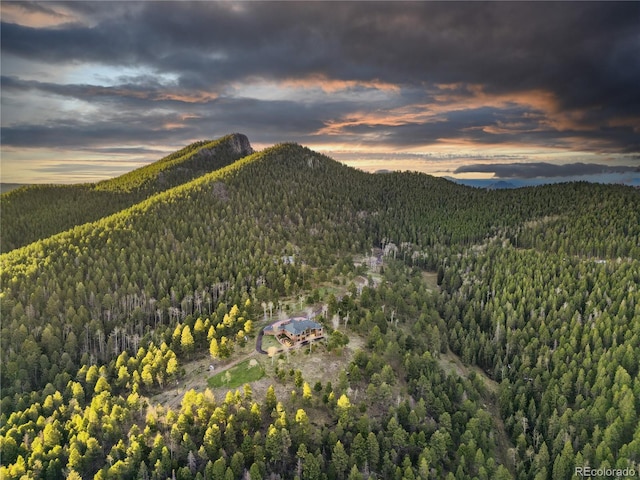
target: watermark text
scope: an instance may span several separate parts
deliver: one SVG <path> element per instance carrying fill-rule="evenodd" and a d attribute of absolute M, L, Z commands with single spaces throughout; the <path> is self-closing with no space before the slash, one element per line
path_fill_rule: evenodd
<path fill-rule="evenodd" d="M 625 479 L 638 477 L 638 473 L 635 468 L 631 467 L 623 468 L 597 468 L 586 466 L 576 466 L 574 472 L 574 476 L 581 478 L 606 478 Z"/>

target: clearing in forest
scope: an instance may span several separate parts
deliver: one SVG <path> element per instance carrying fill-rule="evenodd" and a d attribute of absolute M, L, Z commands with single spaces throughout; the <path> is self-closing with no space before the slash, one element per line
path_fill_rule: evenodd
<path fill-rule="evenodd" d="M 225 371 L 219 373 L 209 378 L 207 382 L 209 387 L 214 388 L 225 387 L 231 389 L 239 387 L 246 383 L 250 383 L 258 380 L 264 376 L 265 372 L 261 365 L 254 359 L 248 359 Z"/>
<path fill-rule="evenodd" d="M 512 474 L 515 474 L 515 466 L 512 455 L 508 454 L 514 451 L 514 447 L 506 431 L 497 400 L 499 395 L 500 386 L 497 382 L 488 377 L 480 367 L 471 365 L 465 365 L 459 357 L 451 351 L 447 349 L 447 353 L 441 353 L 437 359 L 440 367 L 447 375 L 453 374 L 463 378 L 469 378 L 472 372 L 480 379 L 485 389 L 485 392 L 481 392 L 484 403 L 484 407 L 493 418 L 495 427 L 498 435 L 496 440 L 498 448 L 496 454 L 502 464 L 506 466 Z M 422 274 L 423 279 L 428 287 L 439 292 L 439 287 L 437 284 L 437 273 L 424 271 Z"/>
<path fill-rule="evenodd" d="M 486 394 L 483 393 L 484 407 L 492 417 L 498 434 L 497 441 L 498 450 L 496 454 L 502 464 L 503 464 L 513 473 L 515 473 L 515 466 L 513 461 L 513 457 L 509 454 L 513 451 L 514 447 L 506 431 L 500 412 L 499 406 L 497 400 L 499 393 L 499 384 L 487 376 L 483 370 L 476 366 L 466 366 L 459 357 L 449 350 L 446 354 L 441 354 L 438 360 L 440 367 L 448 374 L 456 374 L 461 377 L 468 378 L 472 371 L 481 380 L 486 390 Z"/>
<path fill-rule="evenodd" d="M 439 291 L 439 286 L 437 282 L 437 272 L 425 271 L 423 271 L 422 274 L 423 279 L 425 283 L 429 289 L 435 291 Z"/>

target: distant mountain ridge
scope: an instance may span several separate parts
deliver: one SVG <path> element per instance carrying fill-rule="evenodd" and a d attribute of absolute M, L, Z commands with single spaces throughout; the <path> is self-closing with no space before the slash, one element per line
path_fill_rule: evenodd
<path fill-rule="evenodd" d="M 486 188 L 490 190 L 503 189 L 507 189 L 518 188 L 517 186 L 509 182 L 501 180 L 493 183 L 484 188 Z"/>
<path fill-rule="evenodd" d="M 528 185 L 522 182 L 491 179 L 461 179 L 449 176 L 445 176 L 446 179 L 460 185 L 490 190 L 511 189 L 520 188 Z"/>
<path fill-rule="evenodd" d="M 114 213 L 137 203 L 150 196 L 169 189 L 226 166 L 254 151 L 245 134 L 233 133 L 217 140 L 196 142 L 162 159 L 112 179 L 90 184 L 60 185 L 27 185 L 2 194 L 2 215 L 0 219 L 2 238 L 0 252 L 6 252 L 32 242 Z"/>
<path fill-rule="evenodd" d="M 0 181 L 0 194 L 4 193 L 8 193 L 9 191 L 14 190 L 21 187 L 26 186 L 26 184 L 14 183 L 1 183 Z"/>
<path fill-rule="evenodd" d="M 640 176 L 634 172 L 628 172 L 624 173 L 605 173 L 596 175 L 592 174 L 568 177 L 548 177 L 516 178 L 512 177 L 506 178 L 473 179 L 467 178 L 457 178 L 449 176 L 442 177 L 455 183 L 476 188 L 489 189 L 505 189 L 529 187 L 559 183 L 584 182 L 606 184 L 615 184 L 632 186 L 636 187 L 640 186 Z"/>

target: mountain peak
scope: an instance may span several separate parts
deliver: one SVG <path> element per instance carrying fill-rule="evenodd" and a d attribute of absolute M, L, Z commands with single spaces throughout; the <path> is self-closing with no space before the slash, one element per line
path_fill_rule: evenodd
<path fill-rule="evenodd" d="M 245 156 L 254 153 L 254 151 L 251 145 L 247 136 L 241 133 L 233 133 L 228 136 L 229 143 L 233 153 L 237 154 L 241 156 Z"/>
<path fill-rule="evenodd" d="M 234 133 L 216 140 L 206 140 L 193 143 L 159 160 L 114 178 L 93 184 L 71 185 L 42 185 L 27 187 L 3 195 L 3 213 L 0 224 L 3 235 L 0 251 L 8 251 L 87 222 L 93 221 L 129 207 L 150 196 L 189 182 L 203 175 L 223 168 L 254 152 L 246 135 Z M 31 219 L 56 217 L 55 221 L 42 222 Z"/>

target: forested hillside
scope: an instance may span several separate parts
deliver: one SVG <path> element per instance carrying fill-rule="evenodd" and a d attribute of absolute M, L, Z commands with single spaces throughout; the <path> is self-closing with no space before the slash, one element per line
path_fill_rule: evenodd
<path fill-rule="evenodd" d="M 13 190 L 1 195 L 2 211 L 0 218 L 0 230 L 2 234 L 1 251 L 6 252 L 82 224 L 93 221 L 124 209 L 154 194 L 168 189 L 230 164 L 236 160 L 253 152 L 247 138 L 243 134 L 233 134 L 214 141 L 203 141 L 194 143 L 158 161 L 113 179 L 93 184 L 59 185 L 32 185 Z"/>
<path fill-rule="evenodd" d="M 297 145 L 283 144 L 249 156 L 113 214 L 1 255 L 2 359 L 1 474 L 9 478 L 248 478 L 356 479 L 361 478 L 481 478 L 571 479 L 574 465 L 626 467 L 640 462 L 640 291 L 640 195 L 631 188 L 580 183 L 501 191 L 475 190 L 415 172 L 372 175 L 357 171 Z M 186 363 L 201 356 L 231 357 L 253 338 L 269 306 L 288 308 L 300 300 L 319 312 L 330 336 L 326 344 L 263 365 L 274 384 L 263 398 L 255 398 L 250 386 L 219 399 L 209 391 L 187 392 L 179 408 L 154 405 L 151 396 L 182 380 Z M 309 384 L 295 366 L 318 351 L 345 365 L 338 381 Z M 500 384 L 497 396 L 477 374 L 466 378 L 444 372 L 441 358 L 449 349 Z M 347 361 L 341 352 L 350 335 L 363 337 L 365 345 Z M 369 258 L 384 262 L 376 277 L 354 258 Z M 427 272 L 436 272 L 440 289 L 428 288 Z M 499 445 L 502 420 L 512 445 Z M 146 184 L 119 179 L 122 190 Z M 327 282 L 346 292 L 338 296 L 327 292 Z M 364 287 L 356 288 L 357 278 L 369 278 Z M 497 402 L 501 419 L 490 407 Z"/>

